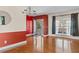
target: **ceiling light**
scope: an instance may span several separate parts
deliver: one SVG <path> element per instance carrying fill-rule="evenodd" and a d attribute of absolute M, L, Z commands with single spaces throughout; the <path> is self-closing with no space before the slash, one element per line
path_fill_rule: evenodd
<path fill-rule="evenodd" d="M 22 13 L 30 16 L 35 16 L 36 14 L 36 10 L 32 10 L 34 9 L 30 6 L 26 8 L 25 8 Z"/>

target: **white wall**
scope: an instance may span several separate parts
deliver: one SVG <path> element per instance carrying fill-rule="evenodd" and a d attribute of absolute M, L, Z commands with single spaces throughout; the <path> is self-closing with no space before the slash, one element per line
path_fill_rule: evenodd
<path fill-rule="evenodd" d="M 48 15 L 48 35 L 51 35 L 52 33 L 52 15 Z"/>
<path fill-rule="evenodd" d="M 79 13 L 78 15 L 78 33 L 79 31 Z"/>
<path fill-rule="evenodd" d="M 9 7 L 7 6 L 3 7 L 5 6 L 2 7 L 1 5 L 0 10 L 3 11 L 8 12 L 10 14 L 11 18 L 11 22 L 9 24 L 5 25 L 0 25 L 0 33 L 9 32 L 23 31 L 26 31 L 26 18 L 24 14 L 21 12 L 23 11 L 25 7 L 18 6 L 20 7 L 16 6 L 17 7 L 13 6 L 14 7 L 10 6 Z"/>

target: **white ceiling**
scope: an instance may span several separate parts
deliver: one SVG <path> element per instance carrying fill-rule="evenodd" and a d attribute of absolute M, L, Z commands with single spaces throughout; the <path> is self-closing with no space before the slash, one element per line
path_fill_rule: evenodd
<path fill-rule="evenodd" d="M 31 6 L 31 9 L 36 11 L 37 16 L 38 15 L 43 14 L 54 13 L 67 11 L 77 9 L 79 9 L 79 6 Z M 27 9 L 27 6 L 21 6 L 22 9 Z"/>
<path fill-rule="evenodd" d="M 79 6 L 33 6 L 32 9 L 35 10 L 36 10 L 37 14 L 43 14 L 54 13 L 67 11 L 77 9 L 79 9 Z"/>

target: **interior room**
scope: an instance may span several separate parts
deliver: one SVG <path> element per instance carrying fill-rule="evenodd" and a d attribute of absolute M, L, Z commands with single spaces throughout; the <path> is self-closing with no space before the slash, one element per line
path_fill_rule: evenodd
<path fill-rule="evenodd" d="M 0 53 L 79 53 L 79 6 L 0 6 Z"/>

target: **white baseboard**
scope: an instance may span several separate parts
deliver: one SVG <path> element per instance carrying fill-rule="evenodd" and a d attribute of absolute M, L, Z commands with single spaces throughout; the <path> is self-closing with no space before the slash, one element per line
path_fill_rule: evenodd
<path fill-rule="evenodd" d="M 3 52 L 7 51 L 20 46 L 28 44 L 27 43 L 27 41 L 24 41 L 14 44 L 3 47 L 0 48 L 0 53 Z"/>

